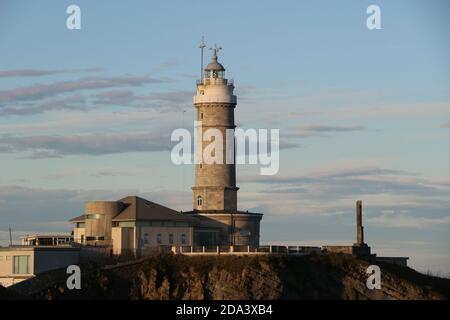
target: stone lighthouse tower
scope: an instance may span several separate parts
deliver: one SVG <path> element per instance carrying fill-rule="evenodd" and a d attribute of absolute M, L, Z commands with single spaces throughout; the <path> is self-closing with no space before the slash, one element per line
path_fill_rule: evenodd
<path fill-rule="evenodd" d="M 234 114 L 238 98 L 234 94 L 234 86 L 233 82 L 225 78 L 225 68 L 218 60 L 218 52 L 222 48 L 214 47 L 211 61 L 202 72 L 201 80 L 197 82 L 196 91 L 194 98 L 195 115 L 197 136 L 196 147 L 197 162 L 195 166 L 195 184 L 192 188 L 193 192 L 193 211 L 185 213 L 199 219 L 201 227 L 194 229 L 194 244 L 199 245 L 240 245 L 254 247 L 259 246 L 261 213 L 254 213 L 247 211 L 239 211 L 237 204 L 236 172 L 234 152 L 234 131 L 235 127 Z M 222 147 L 217 150 L 208 149 L 213 144 L 217 146 L 221 145 L 214 142 L 218 135 L 222 141 Z M 201 155 L 210 154 L 216 160 L 223 161 L 206 161 Z M 203 55 L 204 42 L 200 46 Z M 207 135 L 212 131 L 214 135 Z"/>
<path fill-rule="evenodd" d="M 215 47 L 213 51 L 212 59 L 205 69 L 203 78 L 197 86 L 196 94 L 194 97 L 194 105 L 196 109 L 196 120 L 199 124 L 196 131 L 200 133 L 198 139 L 202 139 L 201 133 L 206 133 L 210 128 L 215 129 L 217 133 L 221 132 L 223 151 L 220 163 L 207 163 L 201 159 L 208 146 L 212 141 L 197 141 L 197 155 L 200 163 L 196 164 L 195 169 L 195 186 L 192 187 L 193 195 L 194 209 L 200 211 L 220 210 L 225 211 L 233 211 L 237 210 L 237 199 L 236 174 L 234 159 L 234 154 L 230 156 L 232 161 L 227 161 L 226 157 L 227 145 L 232 149 L 228 151 L 234 151 L 233 135 L 227 137 L 227 131 L 233 133 L 235 128 L 234 117 L 234 110 L 236 106 L 237 99 L 233 92 L 234 88 L 233 82 L 225 79 L 225 68 L 219 63 L 217 54 L 220 48 Z"/>

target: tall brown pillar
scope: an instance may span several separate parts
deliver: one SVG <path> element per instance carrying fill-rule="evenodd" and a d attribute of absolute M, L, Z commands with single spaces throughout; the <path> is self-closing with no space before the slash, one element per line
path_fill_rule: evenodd
<path fill-rule="evenodd" d="M 364 232 L 362 224 L 362 201 L 360 200 L 359 199 L 356 203 L 356 244 L 359 245 L 363 245 L 364 243 Z"/>

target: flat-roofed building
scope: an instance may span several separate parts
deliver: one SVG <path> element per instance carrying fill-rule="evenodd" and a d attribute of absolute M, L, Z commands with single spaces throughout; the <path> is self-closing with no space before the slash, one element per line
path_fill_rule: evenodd
<path fill-rule="evenodd" d="M 40 273 L 65 267 L 78 264 L 79 260 L 79 253 L 80 249 L 67 246 L 13 246 L 9 247 L 0 247 L 0 285 L 7 287 L 35 276 Z"/>
<path fill-rule="evenodd" d="M 21 237 L 21 244 L 25 246 L 51 246 L 68 245 L 73 242 L 73 236 L 64 232 L 63 234 L 32 234 Z"/>

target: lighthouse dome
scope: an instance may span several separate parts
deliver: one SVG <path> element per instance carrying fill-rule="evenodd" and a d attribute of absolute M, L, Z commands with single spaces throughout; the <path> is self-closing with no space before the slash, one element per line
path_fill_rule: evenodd
<path fill-rule="evenodd" d="M 222 64 L 218 63 L 217 60 L 215 61 L 211 61 L 213 62 L 209 63 L 205 69 L 205 71 L 225 71 L 225 69 Z"/>
<path fill-rule="evenodd" d="M 222 64 L 220 64 L 217 60 L 217 56 L 218 55 L 214 54 L 211 61 L 207 66 L 205 69 L 205 71 L 225 71 L 225 69 Z"/>

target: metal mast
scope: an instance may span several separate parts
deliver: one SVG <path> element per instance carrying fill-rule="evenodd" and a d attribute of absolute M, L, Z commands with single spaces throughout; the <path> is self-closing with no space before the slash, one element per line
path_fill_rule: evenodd
<path fill-rule="evenodd" d="M 204 41 L 204 36 L 202 36 L 201 42 L 199 46 L 199 47 L 201 50 L 201 83 L 203 83 L 203 67 L 204 53 L 204 49 L 206 46 L 206 45 Z"/>

